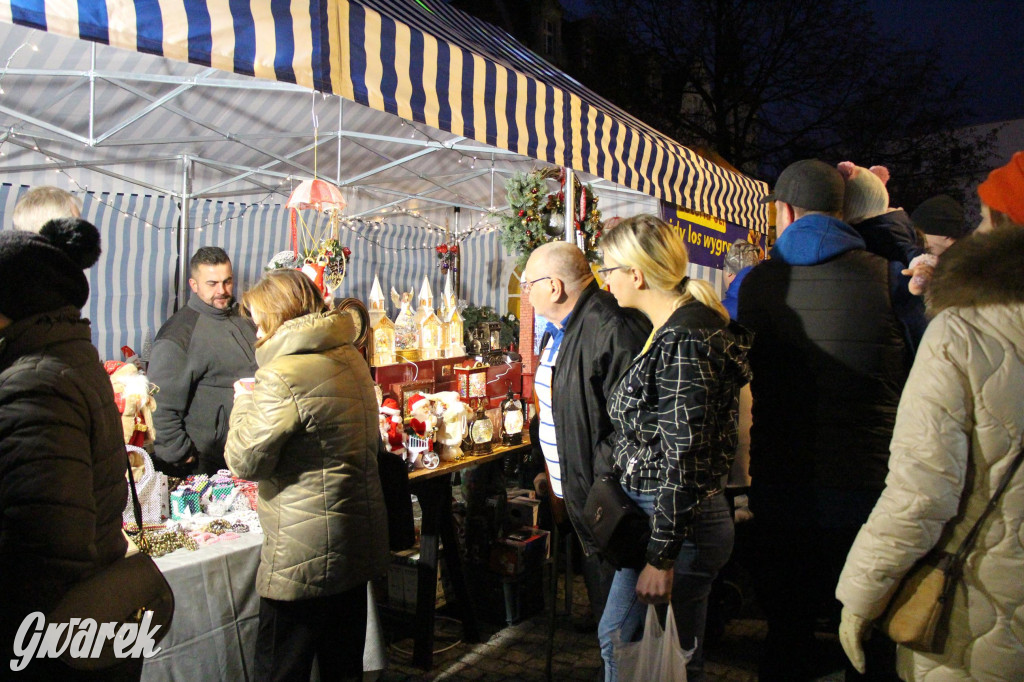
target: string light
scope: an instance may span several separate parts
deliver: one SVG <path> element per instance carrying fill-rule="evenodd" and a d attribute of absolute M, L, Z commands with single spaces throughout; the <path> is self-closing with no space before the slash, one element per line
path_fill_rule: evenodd
<path fill-rule="evenodd" d="M 2 71 L 0 74 L 0 95 L 6 94 L 2 86 L 2 82 L 7 74 L 10 65 L 15 56 L 25 47 L 29 47 L 34 52 L 38 52 L 38 48 L 35 44 L 28 41 L 25 41 L 14 50 L 12 52 L 7 59 Z"/>

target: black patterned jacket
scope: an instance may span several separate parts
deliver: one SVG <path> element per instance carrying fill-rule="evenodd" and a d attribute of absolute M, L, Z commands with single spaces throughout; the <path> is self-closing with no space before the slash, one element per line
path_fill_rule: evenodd
<path fill-rule="evenodd" d="M 685 537 L 688 515 L 684 514 L 694 496 L 701 501 L 721 491 L 723 478 L 731 467 L 737 443 L 738 396 L 741 387 L 751 379 L 747 354 L 750 344 L 749 334 L 736 323 L 726 324 L 714 311 L 696 300 L 679 307 L 656 333 L 648 350 L 636 358 L 611 396 L 608 409 L 616 425 L 615 467 L 622 471 L 623 486 L 636 493 L 655 494 L 655 508 L 647 560 L 652 564 L 675 558 Z"/>

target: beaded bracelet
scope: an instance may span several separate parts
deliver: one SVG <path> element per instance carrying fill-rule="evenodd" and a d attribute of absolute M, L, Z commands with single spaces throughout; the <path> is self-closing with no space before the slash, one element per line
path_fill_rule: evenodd
<path fill-rule="evenodd" d="M 153 557 L 159 557 L 181 548 L 185 548 L 194 551 L 198 549 L 198 545 L 194 539 L 187 534 L 179 531 L 172 531 L 155 534 L 146 534 L 142 543 L 137 542 L 140 550 Z"/>
<path fill-rule="evenodd" d="M 232 530 L 232 526 L 225 520 L 221 519 L 215 519 L 210 522 L 201 530 L 219 535 L 227 531 Z"/>

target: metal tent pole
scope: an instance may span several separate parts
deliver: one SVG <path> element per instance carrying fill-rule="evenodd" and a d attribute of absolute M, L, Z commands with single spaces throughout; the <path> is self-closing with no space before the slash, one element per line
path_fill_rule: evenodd
<path fill-rule="evenodd" d="M 182 181 L 179 224 L 177 237 L 178 249 L 177 277 L 175 295 L 175 312 L 184 305 L 188 288 L 189 272 L 188 265 L 191 254 L 190 249 L 190 235 L 191 231 L 190 218 L 190 209 L 192 185 L 192 161 L 188 155 L 182 155 Z"/>
<path fill-rule="evenodd" d="M 576 244 L 574 218 L 574 208 L 576 200 L 574 186 L 574 172 L 571 168 L 565 167 L 564 172 L 565 180 L 564 191 L 565 242 Z"/>

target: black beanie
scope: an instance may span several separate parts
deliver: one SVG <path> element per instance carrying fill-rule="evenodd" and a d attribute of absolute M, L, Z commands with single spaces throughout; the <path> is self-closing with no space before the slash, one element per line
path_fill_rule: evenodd
<path fill-rule="evenodd" d="M 5 230 L 0 233 L 0 313 L 14 321 L 39 313 L 57 309 L 69 305 L 79 308 L 85 306 L 89 293 L 89 286 L 83 271 L 97 261 L 101 252 L 99 232 L 90 222 L 77 218 L 60 218 L 47 222 L 38 233 L 15 230 Z"/>
<path fill-rule="evenodd" d="M 922 202 L 911 214 L 911 219 L 914 225 L 920 229 L 927 235 L 945 236 L 954 239 L 960 239 L 965 234 L 965 218 L 963 206 L 953 198 L 945 195 L 937 195 Z"/>

